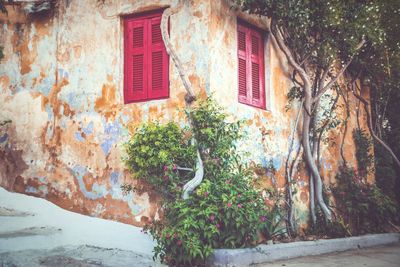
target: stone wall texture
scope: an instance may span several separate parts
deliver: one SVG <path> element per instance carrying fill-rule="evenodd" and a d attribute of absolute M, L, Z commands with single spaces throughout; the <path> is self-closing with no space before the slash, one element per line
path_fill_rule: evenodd
<path fill-rule="evenodd" d="M 176 5 L 178 1 L 160 0 L 79 1 L 75 0 L 57 0 L 50 10 L 33 13 L 27 12 L 26 5 L 33 1 L 15 1 L 14 5 L 7 6 L 8 15 L 0 14 L 0 42 L 5 56 L 0 63 L 0 120 L 11 119 L 11 123 L 0 130 L 0 185 L 9 190 L 45 198 L 68 210 L 140 226 L 150 217 L 158 217 L 157 195 L 153 192 L 123 194 L 120 187 L 124 183 L 136 184 L 120 159 L 124 157 L 123 144 L 139 123 L 157 120 L 164 123 L 172 119 L 182 125 L 188 125 L 183 110 L 185 92 L 176 68 L 170 61 L 170 98 L 138 103 L 124 104 L 123 93 L 123 16 Z M 186 2 L 182 10 L 170 18 L 170 29 L 171 41 L 182 62 L 195 91 L 201 95 L 212 95 L 231 114 L 230 118 L 245 120 L 245 130 L 248 135 L 240 145 L 240 150 L 250 152 L 249 160 L 256 166 L 266 167 L 270 161 L 277 171 L 274 175 L 264 171 L 257 171 L 262 186 L 284 187 L 285 166 L 295 118 L 300 107 L 299 103 L 294 102 L 291 109 L 286 112 L 287 94 L 292 86 L 290 66 L 270 35 L 265 39 L 265 72 L 267 109 L 263 110 L 238 103 L 237 74 L 237 17 L 241 18 L 268 32 L 267 19 L 238 12 L 225 0 L 192 0 Z M 347 132 L 345 138 L 343 124 L 327 133 L 330 143 L 321 146 L 321 167 L 325 184 L 332 183 L 341 160 L 340 145 L 344 139 L 344 156 L 350 163 L 355 164 L 354 147 L 351 131 L 357 124 L 356 112 L 360 114 L 358 124 L 365 125 L 364 118 L 355 99 L 349 97 L 350 113 Z M 300 170 L 295 178 L 298 190 L 295 196 L 295 216 L 301 224 L 307 223 L 309 199 L 308 190 L 309 180 L 300 163 Z M 336 111 L 335 116 L 344 120 L 346 114 L 343 108 Z M 299 146 L 299 136 L 295 135 L 294 152 Z M 321 104 L 329 106 L 328 99 Z"/>

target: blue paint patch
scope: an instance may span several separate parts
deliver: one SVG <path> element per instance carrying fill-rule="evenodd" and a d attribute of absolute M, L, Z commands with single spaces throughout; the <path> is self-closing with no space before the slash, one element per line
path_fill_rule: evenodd
<path fill-rule="evenodd" d="M 48 96 L 51 89 L 52 85 L 54 82 L 51 82 L 47 77 L 43 79 L 42 83 L 41 83 L 37 86 L 37 90 L 41 92 L 44 96 Z"/>
<path fill-rule="evenodd" d="M 61 68 L 58 69 L 58 74 L 61 79 L 64 78 L 68 79 L 69 75 L 68 71 L 65 70 Z"/>
<path fill-rule="evenodd" d="M 48 194 L 48 190 L 47 186 L 43 185 L 41 186 L 39 186 L 38 190 L 40 190 L 42 194 L 42 195 L 46 196 Z"/>
<path fill-rule="evenodd" d="M 121 115 L 120 118 L 121 118 L 123 123 L 125 124 L 128 123 L 129 119 L 130 121 L 130 116 L 125 115 Z"/>
<path fill-rule="evenodd" d="M 94 200 L 98 199 L 103 197 L 108 193 L 104 185 L 93 184 L 92 191 L 88 191 L 83 181 L 83 177 L 87 172 L 86 168 L 82 166 L 76 165 L 72 170 L 73 173 L 78 182 L 81 191 L 84 195 L 86 198 Z"/>
<path fill-rule="evenodd" d="M 60 124 L 59 124 L 62 129 L 65 130 L 66 128 L 66 123 L 64 119 L 61 119 L 60 122 Z"/>
<path fill-rule="evenodd" d="M 110 152 L 112 146 L 115 141 L 114 138 L 108 138 L 110 139 L 106 139 L 105 142 L 104 142 L 100 145 L 105 155 L 108 155 Z"/>
<path fill-rule="evenodd" d="M 278 158 L 276 157 L 272 159 L 274 168 L 277 170 L 279 170 L 282 164 L 282 162 L 281 158 Z"/>
<path fill-rule="evenodd" d="M 132 204 L 134 205 L 129 205 L 131 209 L 133 215 L 136 215 L 140 213 L 142 209 L 142 207 L 136 204 Z"/>
<path fill-rule="evenodd" d="M 51 105 L 47 103 L 45 107 L 45 109 L 48 115 L 48 121 L 52 121 L 54 117 L 54 115 L 52 107 L 50 106 Z"/>
<path fill-rule="evenodd" d="M 1 143 L 5 142 L 8 138 L 8 134 L 6 132 L 4 135 L 0 137 L 0 143 Z"/>
<path fill-rule="evenodd" d="M 118 182 L 120 174 L 119 172 L 112 172 L 110 176 L 110 182 L 112 185 L 116 185 Z"/>
<path fill-rule="evenodd" d="M 82 130 L 86 135 L 89 135 L 93 133 L 94 126 L 93 122 L 90 122 L 87 127 L 83 127 Z"/>
<path fill-rule="evenodd" d="M 85 141 L 85 140 L 84 136 L 83 138 L 81 132 L 75 132 L 74 137 L 75 135 L 75 139 L 81 142 Z"/>
<path fill-rule="evenodd" d="M 38 177 L 38 180 L 42 183 L 47 183 L 47 177 L 45 176 L 41 176 L 43 177 Z"/>
<path fill-rule="evenodd" d="M 50 140 L 53 136 L 54 132 L 53 131 L 53 127 L 51 124 L 48 128 L 47 126 L 46 136 L 47 140 Z"/>
<path fill-rule="evenodd" d="M 266 168 L 268 166 L 268 162 L 266 158 L 264 157 L 261 158 L 261 163 L 262 167 Z"/>
<path fill-rule="evenodd" d="M 322 162 L 325 169 L 330 170 L 332 169 L 332 165 L 324 160 Z"/>
<path fill-rule="evenodd" d="M 279 127 L 275 127 L 274 130 L 276 136 L 277 136 L 281 135 L 282 129 Z"/>
<path fill-rule="evenodd" d="M 35 188 L 31 186 L 27 186 L 29 187 L 26 187 L 25 192 L 28 193 L 38 193 L 38 190 Z"/>
<path fill-rule="evenodd" d="M 121 125 L 116 121 L 112 122 L 114 123 L 106 123 L 104 126 L 104 131 L 105 133 L 114 137 L 118 137 L 120 135 L 121 131 Z"/>

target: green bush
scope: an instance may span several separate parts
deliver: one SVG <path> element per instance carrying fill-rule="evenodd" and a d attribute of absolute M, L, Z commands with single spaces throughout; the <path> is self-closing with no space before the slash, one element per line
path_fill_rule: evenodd
<path fill-rule="evenodd" d="M 189 140 L 184 138 L 186 132 L 180 129 L 175 123 L 171 122 L 165 125 L 161 125 L 158 123 L 152 123 L 144 124 L 138 129 L 136 133 L 125 145 L 127 156 L 124 160 L 125 164 L 132 173 L 139 179 L 143 179 L 156 188 L 166 189 L 165 186 L 164 167 L 172 169 L 174 164 L 183 166 L 187 164 L 193 166 L 195 153 L 195 148 L 191 146 Z M 170 178 L 179 178 L 171 176 Z"/>
<path fill-rule="evenodd" d="M 357 172 L 350 168 L 342 167 L 336 178 L 336 185 L 332 187 L 332 192 L 335 198 L 337 207 L 345 224 L 349 227 L 351 234 L 356 235 L 377 232 L 383 232 L 389 220 L 395 216 L 396 212 L 396 207 L 392 199 L 383 193 L 376 185 L 367 183 L 364 177 L 360 176 Z"/>
<path fill-rule="evenodd" d="M 159 190 L 163 198 L 163 215 L 161 220 L 150 221 L 145 227 L 145 231 L 151 234 L 158 243 L 154 250 L 156 257 L 160 257 L 161 261 L 171 266 L 195 266 L 204 265 L 207 258 L 215 248 L 233 248 L 255 246 L 262 236 L 267 236 L 272 223 L 277 221 L 270 214 L 259 191 L 255 189 L 252 174 L 247 166 L 243 164 L 240 156 L 236 151 L 236 143 L 241 136 L 240 129 L 240 122 L 227 123 L 226 116 L 221 109 L 209 98 L 202 101 L 195 107 L 187 111 L 188 118 L 193 122 L 194 127 L 191 132 L 181 130 L 173 122 L 166 125 L 154 124 L 146 124 L 141 127 L 127 144 L 126 149 L 129 156 L 125 162 L 137 178 L 145 180 Z M 183 170 L 177 166 L 195 168 L 195 146 L 191 144 L 189 136 L 195 136 L 204 163 L 205 173 L 203 181 L 187 200 L 182 200 L 182 186 L 194 175 L 194 171 Z"/>

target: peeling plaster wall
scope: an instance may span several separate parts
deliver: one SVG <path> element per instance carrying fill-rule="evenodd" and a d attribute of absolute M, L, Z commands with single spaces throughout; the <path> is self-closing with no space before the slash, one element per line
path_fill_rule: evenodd
<path fill-rule="evenodd" d="M 12 123 L 0 131 L 0 185 L 6 189 L 46 198 L 64 208 L 85 214 L 140 225 L 150 217 L 158 217 L 158 199 L 154 192 L 122 194 L 120 186 L 126 182 L 135 184 L 120 160 L 124 156 L 122 145 L 140 122 L 156 120 L 163 122 L 175 120 L 182 125 L 187 124 L 183 111 L 185 91 L 175 67 L 170 62 L 170 99 L 123 105 L 123 32 L 121 16 L 175 5 L 177 1 L 160 0 L 146 1 L 82 1 L 58 0 L 55 10 L 38 14 L 26 14 L 21 3 L 8 8 L 8 16 L 0 15 L 0 45 L 4 47 L 5 58 L 0 62 L 0 119 L 11 119 Z M 286 95 L 292 84 L 289 78 L 290 70 L 287 63 L 271 38 L 267 38 L 265 44 L 266 87 L 267 111 L 237 103 L 236 21 L 239 16 L 266 30 L 261 18 L 235 12 L 226 1 L 209 1 L 193 0 L 187 1 L 182 11 L 170 18 L 170 30 L 171 40 L 187 72 L 195 91 L 203 95 L 212 93 L 234 118 L 245 120 L 248 137 L 240 144 L 241 150 L 251 152 L 251 161 L 265 167 L 270 160 L 278 172 L 273 176 L 260 172 L 260 179 L 265 187 L 274 184 L 281 189 L 284 185 L 284 168 L 288 149 L 289 137 L 299 105 L 295 105 L 289 112 L 284 111 L 287 101 Z M 307 223 L 308 179 L 302 170 L 296 182 L 300 190 L 296 195 L 296 215 L 301 223 Z M 324 146 L 322 167 L 326 183 L 332 182 L 340 160 L 338 147 Z M 356 125 L 355 114 L 351 114 L 348 132 L 345 141 L 347 147 L 352 146 L 351 130 Z M 340 143 L 343 128 L 338 128 L 329 135 Z M 354 151 L 347 149 L 345 154 L 348 161 L 354 162 Z M 295 147 L 299 146 L 299 140 L 296 136 Z M 351 110 L 355 112 L 354 99 Z"/>
<path fill-rule="evenodd" d="M 54 14 L 28 15 L 23 12 L 23 4 L 9 7 L 9 16 L 1 15 L 1 44 L 4 48 L 5 57 L 0 64 L 0 86 L 1 119 L 11 119 L 12 123 L 1 131 L 1 185 L 8 189 L 46 198 L 64 208 L 82 213 L 138 225 L 150 217 L 158 215 L 157 196 L 151 192 L 141 194 L 135 193 L 123 195 L 119 186 L 132 180 L 122 163 L 123 151 L 122 145 L 136 125 L 144 121 L 159 120 L 163 122 L 174 119 L 185 125 L 183 109 L 185 92 L 175 68 L 170 64 L 170 99 L 123 105 L 123 32 L 121 15 L 162 8 L 176 3 L 172 1 L 106 1 L 102 4 L 93 1 L 59 1 Z M 193 1 L 185 6 L 184 10 L 170 19 L 172 42 L 182 56 L 182 61 L 196 90 L 209 90 L 207 41 L 209 4 L 203 1 Z"/>

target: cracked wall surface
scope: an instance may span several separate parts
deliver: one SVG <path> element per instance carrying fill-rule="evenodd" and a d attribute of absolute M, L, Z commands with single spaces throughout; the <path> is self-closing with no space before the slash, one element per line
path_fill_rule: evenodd
<path fill-rule="evenodd" d="M 178 2 L 165 0 L 139 1 L 73 1 L 59 0 L 53 9 L 36 13 L 27 13 L 22 2 L 8 7 L 8 15 L 0 15 L 0 45 L 4 47 L 5 58 L 0 62 L 0 119 L 11 119 L 12 123 L 3 128 L 0 133 L 0 185 L 7 189 L 45 198 L 66 209 L 93 216 L 140 225 L 151 217 L 158 217 L 157 195 L 153 192 L 123 194 L 120 187 L 124 183 L 135 183 L 122 163 L 123 151 L 122 145 L 140 122 L 157 120 L 163 122 L 174 120 L 183 125 L 187 124 L 183 110 L 185 91 L 175 67 L 170 62 L 170 95 L 169 99 L 127 104 L 123 104 L 123 15 L 164 8 Z M 283 190 L 285 167 L 291 133 L 299 105 L 295 103 L 290 110 L 286 112 L 287 94 L 292 86 L 290 68 L 271 37 L 265 40 L 265 73 L 267 109 L 263 110 L 237 103 L 237 75 L 236 28 L 237 16 L 267 31 L 266 19 L 237 12 L 231 8 L 228 1 L 209 1 L 193 0 L 187 2 L 182 10 L 170 18 L 170 30 L 171 40 L 181 60 L 195 91 L 203 95 L 210 94 L 231 114 L 231 119 L 245 119 L 247 136 L 240 145 L 241 150 L 250 152 L 249 162 L 265 168 L 271 161 L 277 171 L 275 175 L 265 172 L 257 172 L 264 187 L 274 185 Z M 302 168 L 295 178 L 298 191 L 295 195 L 296 215 L 301 223 L 306 223 L 308 218 L 308 177 Z M 321 165 L 326 184 L 332 182 L 340 162 L 340 152 L 338 146 L 323 145 L 322 150 L 323 159 Z M 354 149 L 351 133 L 356 124 L 356 101 L 350 98 L 351 112 L 345 143 L 345 157 L 350 162 L 355 162 Z M 329 132 L 329 137 L 338 144 L 342 141 L 343 125 Z M 344 119 L 345 113 L 341 108 L 336 115 Z M 294 149 L 299 146 L 299 137 L 295 136 Z"/>

